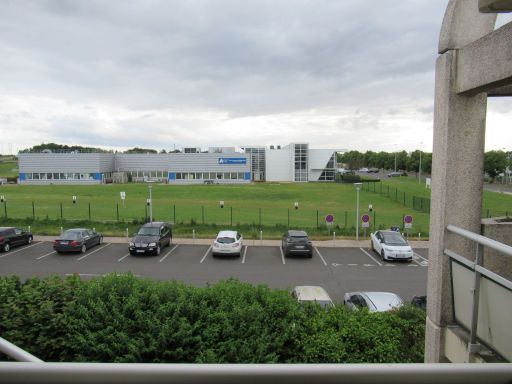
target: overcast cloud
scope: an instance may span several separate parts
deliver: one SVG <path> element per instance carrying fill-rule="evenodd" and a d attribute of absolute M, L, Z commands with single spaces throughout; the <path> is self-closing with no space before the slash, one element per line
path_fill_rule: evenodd
<path fill-rule="evenodd" d="M 286 144 L 290 142 L 309 142 L 313 148 L 337 148 L 371 150 L 432 149 L 434 70 L 439 32 L 447 0 L 386 0 L 365 3 L 359 0 L 187 1 L 4 1 L 0 2 L 0 107 L 1 154 L 46 142 L 120 148 L 139 146 L 167 150 L 189 146 L 199 147 Z M 498 149 L 512 142 L 510 100 L 502 99 L 489 102 L 487 149 Z"/>

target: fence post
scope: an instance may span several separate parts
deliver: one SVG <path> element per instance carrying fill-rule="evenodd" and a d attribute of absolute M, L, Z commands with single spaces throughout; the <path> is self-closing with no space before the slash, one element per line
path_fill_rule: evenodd
<path fill-rule="evenodd" d="M 232 228 L 233 224 L 233 209 L 234 208 L 230 207 L 230 225 Z"/>
<path fill-rule="evenodd" d="M 4 202 L 4 211 L 5 217 L 7 220 L 8 215 L 7 217 L 7 204 L 5 200 Z"/>
<path fill-rule="evenodd" d="M 261 208 L 259 208 L 259 227 L 261 230 L 261 224 L 262 226 L 261 221 Z"/>
<path fill-rule="evenodd" d="M 288 213 L 287 218 L 288 216 L 288 222 L 287 227 L 289 230 L 290 226 L 290 211 L 288 207 Z"/>
<path fill-rule="evenodd" d="M 119 207 L 117 202 L 116 204 L 117 219 L 118 224 L 119 222 Z"/>
<path fill-rule="evenodd" d="M 347 227 L 347 211 L 345 211 L 345 230 Z"/>
<path fill-rule="evenodd" d="M 406 194 L 404 191 L 403 205 L 406 206 Z"/>
<path fill-rule="evenodd" d="M 376 211 L 373 211 L 373 227 L 374 231 L 375 231 L 377 227 L 376 224 Z"/>
<path fill-rule="evenodd" d="M 33 200 L 32 202 L 32 206 L 33 220 L 35 220 L 35 206 Z"/>
<path fill-rule="evenodd" d="M 202 223 L 204 226 L 204 206 L 201 206 L 202 216 Z"/>
<path fill-rule="evenodd" d="M 61 223 L 63 220 L 63 211 L 62 202 L 60 202 L 60 209 Z"/>
<path fill-rule="evenodd" d="M 319 212 L 317 208 L 316 213 L 316 227 L 318 230 L 319 226 Z"/>
<path fill-rule="evenodd" d="M 88 205 L 88 209 L 89 221 L 91 221 L 91 205 L 89 201 Z"/>
<path fill-rule="evenodd" d="M 174 203 L 173 208 L 173 219 L 175 225 L 176 223 L 176 206 Z"/>

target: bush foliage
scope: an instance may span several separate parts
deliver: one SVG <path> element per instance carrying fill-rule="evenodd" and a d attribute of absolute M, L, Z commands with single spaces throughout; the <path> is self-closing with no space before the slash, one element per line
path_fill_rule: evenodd
<path fill-rule="evenodd" d="M 316 305 L 301 306 L 284 290 L 272 290 L 263 285 L 255 286 L 234 280 L 223 281 L 208 287 L 192 287 L 176 281 L 164 282 L 136 278 L 132 275 L 109 275 L 99 279 L 83 281 L 76 276 L 63 279 L 56 277 L 43 279 L 35 278 L 23 282 L 17 277 L 0 277 L 0 335 L 45 361 L 162 363 L 374 363 L 403 363 L 423 361 L 424 328 L 425 314 L 411 306 L 389 313 L 349 312 L 341 305 L 327 311 Z"/>

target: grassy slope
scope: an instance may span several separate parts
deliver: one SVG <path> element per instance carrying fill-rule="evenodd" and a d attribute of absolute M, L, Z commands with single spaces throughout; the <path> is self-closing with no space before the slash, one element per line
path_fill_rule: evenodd
<path fill-rule="evenodd" d="M 0 177 L 4 178 L 9 177 L 17 177 L 19 173 L 18 172 L 18 166 L 16 161 L 9 160 L 5 160 L 0 162 Z"/>

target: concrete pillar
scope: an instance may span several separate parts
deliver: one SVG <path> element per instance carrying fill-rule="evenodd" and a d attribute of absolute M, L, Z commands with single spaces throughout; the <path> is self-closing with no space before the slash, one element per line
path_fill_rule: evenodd
<path fill-rule="evenodd" d="M 461 96 L 456 93 L 457 63 L 457 49 L 469 43 L 471 40 L 491 32 L 495 21 L 495 15 L 490 16 L 478 14 L 477 0 L 452 0 L 448 5 L 441 32 L 439 50 L 440 54 L 436 64 L 436 87 L 435 94 L 431 208 L 430 225 L 430 248 L 428 274 L 425 363 L 444 362 L 444 330 L 453 322 L 450 272 L 448 258 L 442 254 L 445 247 L 474 260 L 476 248 L 473 244 L 446 232 L 446 226 L 450 224 L 478 233 L 480 232 L 483 179 L 485 124 L 487 104 L 487 94 L 482 93 L 472 96 Z"/>

